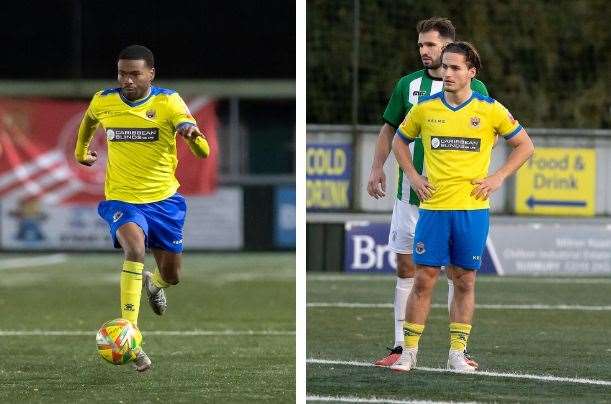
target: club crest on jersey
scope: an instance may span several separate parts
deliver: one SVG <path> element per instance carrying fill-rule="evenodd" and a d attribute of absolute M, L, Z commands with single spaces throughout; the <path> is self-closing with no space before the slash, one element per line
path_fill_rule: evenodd
<path fill-rule="evenodd" d="M 416 248 L 415 250 L 417 254 L 422 254 L 426 252 L 425 245 L 423 242 L 419 242 L 416 244 Z"/>
<path fill-rule="evenodd" d="M 475 116 L 476 117 L 471 117 L 470 121 L 472 126 L 475 128 L 478 128 L 480 124 L 480 118 Z"/>
<path fill-rule="evenodd" d="M 114 213 L 113 218 L 113 223 L 115 223 L 123 216 L 123 212 L 119 211 L 118 211 Z"/>
<path fill-rule="evenodd" d="M 146 115 L 149 119 L 153 119 L 156 115 L 156 111 L 154 109 L 150 109 L 146 111 Z"/>

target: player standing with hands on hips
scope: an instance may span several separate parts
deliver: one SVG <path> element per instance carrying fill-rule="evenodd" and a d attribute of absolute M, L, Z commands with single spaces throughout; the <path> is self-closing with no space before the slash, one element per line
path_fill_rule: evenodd
<path fill-rule="evenodd" d="M 399 360 L 389 368 L 399 371 L 408 371 L 416 366 L 419 339 L 423 332 L 430 308 L 433 288 L 442 266 L 448 267 L 454 283 L 454 303 L 450 317 L 450 347 L 447 367 L 451 370 L 472 372 L 477 369 L 468 363 L 464 353 L 470 333 L 475 304 L 475 284 L 476 272 L 480 267 L 489 227 L 489 196 L 501 187 L 505 179 L 516 171 L 534 152 L 533 143 L 524 129 L 500 102 L 471 90 L 471 82 L 482 67 L 476 48 L 466 42 L 456 42 L 447 45 L 442 52 L 443 92 L 422 99 L 410 111 L 397 131 L 392 145 L 396 158 L 421 201 L 414 239 L 414 260 L 416 267 L 414 286 L 407 303 L 404 327 L 405 347 Z M 496 134 L 502 136 L 513 149 L 502 167 L 492 174 L 487 175 Z M 427 178 L 417 172 L 411 159 L 409 146 L 417 137 L 423 141 Z"/>
<path fill-rule="evenodd" d="M 123 248 L 124 258 L 120 280 L 121 300 L 121 316 L 137 326 L 141 290 L 144 285 L 152 310 L 160 316 L 167 307 L 164 289 L 179 282 L 183 244 L 183 229 L 186 212 L 185 198 L 177 192 L 179 184 L 174 175 L 178 162 L 176 148 L 176 135 L 184 138 L 193 154 L 199 157 L 207 157 L 210 152 L 209 145 L 181 97 L 173 90 L 152 86 L 155 74 L 153 53 L 145 46 L 133 45 L 121 50 L 117 62 L 119 87 L 103 90 L 95 94 L 80 125 L 75 152 L 76 161 L 89 167 L 97 162 L 97 153 L 87 149 L 97 127 L 101 124 L 106 134 L 108 149 L 105 184 L 105 201 L 99 202 L 98 213 L 108 224 L 115 248 Z M 146 247 L 153 252 L 157 266 L 155 273 L 143 271 Z M 152 363 L 142 349 L 135 361 L 134 368 L 138 371 L 148 370 Z"/>
<path fill-rule="evenodd" d="M 440 92 L 443 88 L 441 57 L 443 47 L 455 40 L 455 28 L 448 18 L 432 17 L 418 23 L 416 27 L 419 53 L 424 69 L 409 74 L 401 78 L 396 84 L 383 116 L 385 122 L 380 131 L 376 144 L 373 162 L 368 183 L 368 194 L 377 199 L 384 197 L 386 190 L 386 181 L 383 166 L 391 151 L 392 141 L 396 130 L 411 108 L 423 98 Z M 418 216 L 418 207 L 420 200 L 410 186 L 409 180 L 400 166 L 395 202 L 390 227 L 388 246 L 397 255 L 397 274 L 394 299 L 394 346 L 385 357 L 374 362 L 375 366 L 386 367 L 393 365 L 399 358 L 402 352 L 404 343 L 403 326 L 407 300 L 413 286 L 416 269 L 412 258 L 414 232 Z M 425 172 L 422 141 L 418 138 L 409 145 L 414 165 L 420 174 L 426 175 Z M 477 79 L 472 79 L 471 89 L 484 95 L 488 95 L 485 85 Z M 448 311 L 450 314 L 453 301 L 453 283 L 448 273 Z M 473 359 L 469 358 L 471 364 L 478 366 Z"/>

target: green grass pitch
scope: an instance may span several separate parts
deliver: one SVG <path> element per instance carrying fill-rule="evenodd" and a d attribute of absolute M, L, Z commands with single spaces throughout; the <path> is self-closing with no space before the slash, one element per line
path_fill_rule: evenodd
<path fill-rule="evenodd" d="M 17 268 L 5 264 L 28 256 L 21 254 L 0 254 L 0 402 L 262 402 L 295 402 L 295 255 L 290 253 L 226 254 L 185 253 L 181 284 L 167 290 L 169 308 L 161 318 L 153 314 L 144 295 L 141 301 L 139 325 L 143 333 L 144 348 L 154 362 L 150 372 L 139 374 L 128 365 L 114 366 L 104 362 L 96 353 L 95 330 L 108 319 L 120 317 L 119 298 L 119 274 L 122 261 L 121 252 L 106 254 L 75 254 L 62 257 L 57 264 Z M 49 331 L 66 331 L 68 335 L 42 335 Z M 195 330 L 205 335 L 188 335 L 181 332 Z M 148 258 L 145 268 L 153 268 L 153 260 Z M 85 335 L 70 335 L 71 331 L 86 331 Z M 160 333 L 162 331 L 177 331 L 172 335 Z M 22 335 L 28 332 L 39 335 Z"/>
<path fill-rule="evenodd" d="M 349 398 L 405 401 L 414 400 L 488 402 L 611 402 L 611 279 L 516 278 L 480 277 L 476 286 L 477 305 L 488 305 L 476 310 L 469 348 L 483 370 L 497 373 L 493 375 L 478 374 L 470 375 L 448 373 L 439 369 L 445 367 L 449 343 L 446 300 L 448 284 L 442 276 L 438 281 L 427 326 L 421 339 L 417 367 L 426 368 L 404 373 L 395 373 L 389 370 L 365 365 L 383 356 L 394 340 L 393 323 L 394 276 L 334 275 L 312 273 L 308 275 L 307 307 L 307 395 L 314 399 Z M 365 307 L 316 307 L 316 303 L 338 303 L 368 303 Z M 562 380 L 544 380 L 544 376 L 587 379 L 581 382 Z M 352 361 L 359 364 L 317 363 L 317 360 Z M 511 378 L 509 373 L 535 376 Z"/>

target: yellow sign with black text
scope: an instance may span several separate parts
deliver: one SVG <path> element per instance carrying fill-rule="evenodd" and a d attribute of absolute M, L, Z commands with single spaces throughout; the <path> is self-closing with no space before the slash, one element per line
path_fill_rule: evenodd
<path fill-rule="evenodd" d="M 596 159 L 595 149 L 537 148 L 534 154 L 518 171 L 516 181 L 515 203 L 516 213 L 523 214 L 575 216 L 591 216 L 595 215 Z"/>

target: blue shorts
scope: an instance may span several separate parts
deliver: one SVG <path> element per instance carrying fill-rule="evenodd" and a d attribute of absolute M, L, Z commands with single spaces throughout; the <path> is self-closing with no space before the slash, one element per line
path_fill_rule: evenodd
<path fill-rule="evenodd" d="M 98 214 L 107 222 L 115 248 L 121 248 L 116 235 L 117 230 L 126 223 L 131 222 L 136 224 L 144 231 L 146 247 L 157 248 L 175 253 L 181 253 L 183 249 L 183 229 L 186 213 L 186 203 L 184 197 L 177 193 L 162 201 L 140 204 L 129 203 L 116 200 L 108 200 L 100 202 L 98 206 Z"/>
<path fill-rule="evenodd" d="M 419 218 L 415 230 L 413 259 L 416 264 L 430 266 L 445 266 L 452 264 L 463 269 L 476 270 L 480 268 L 484 249 L 489 229 L 489 209 L 471 210 L 433 210 L 419 209 Z"/>

